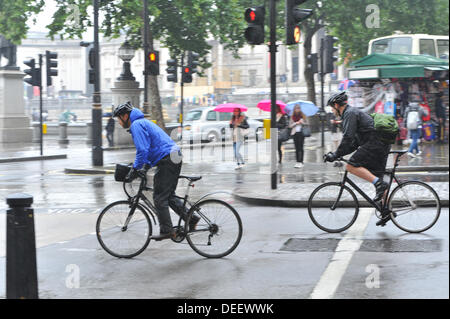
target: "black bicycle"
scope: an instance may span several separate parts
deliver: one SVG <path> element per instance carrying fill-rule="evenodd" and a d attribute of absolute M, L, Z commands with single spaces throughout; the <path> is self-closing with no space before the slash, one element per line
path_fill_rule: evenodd
<path fill-rule="evenodd" d="M 147 186 L 147 177 L 144 173 L 139 175 L 139 186 L 136 191 L 136 184 L 123 181 L 123 188 L 129 199 L 114 202 L 103 209 L 98 218 L 96 226 L 97 237 L 102 248 L 111 255 L 120 258 L 132 258 L 143 252 L 150 243 L 152 234 L 152 223 L 157 224 L 157 209 L 143 192 L 153 192 L 152 188 Z M 189 208 L 187 220 L 185 221 L 180 217 L 178 222 L 174 229 L 177 237 L 171 239 L 178 244 L 186 239 L 191 248 L 200 255 L 209 258 L 220 258 L 226 256 L 235 250 L 241 240 L 243 228 L 240 217 L 236 210 L 228 203 L 218 199 L 206 198 L 216 193 L 208 193 L 194 203 L 189 202 L 189 189 L 194 186 L 194 182 L 200 180 L 202 176 L 178 176 L 188 180 L 187 190 L 184 197 L 176 197 L 183 200 L 183 208 Z M 193 216 L 201 217 L 194 230 L 189 228 L 189 222 Z"/>
<path fill-rule="evenodd" d="M 341 182 L 330 182 L 322 184 L 311 193 L 308 203 L 309 216 L 315 225 L 326 232 L 339 233 L 351 227 L 358 217 L 359 209 L 359 203 L 355 194 L 347 184 L 351 186 L 366 200 L 368 204 L 376 209 L 376 216 L 380 219 L 377 223 L 378 226 L 384 226 L 390 220 L 398 227 L 404 231 L 411 233 L 419 233 L 430 229 L 437 221 L 440 215 L 441 205 L 439 197 L 435 190 L 428 184 L 418 181 L 399 182 L 395 174 L 400 157 L 408 151 L 391 151 L 390 154 L 395 154 L 394 167 L 390 170 L 386 170 L 385 174 L 390 175 L 389 186 L 380 202 L 375 202 L 351 180 L 347 177 L 349 172 L 345 171 Z M 390 192 L 394 180 L 398 185 Z M 337 161 L 349 162 L 340 157 Z"/>

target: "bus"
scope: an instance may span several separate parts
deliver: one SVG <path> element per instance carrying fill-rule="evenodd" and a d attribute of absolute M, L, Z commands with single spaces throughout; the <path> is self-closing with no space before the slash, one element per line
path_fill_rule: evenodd
<path fill-rule="evenodd" d="M 368 54 L 376 53 L 399 54 L 428 55 L 447 60 L 449 59 L 449 36 L 432 35 L 424 34 L 404 34 L 399 32 L 394 35 L 372 39 L 369 43 Z"/>

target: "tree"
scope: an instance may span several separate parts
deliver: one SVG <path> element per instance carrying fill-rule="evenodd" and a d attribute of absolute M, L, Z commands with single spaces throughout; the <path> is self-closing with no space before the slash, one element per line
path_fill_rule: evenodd
<path fill-rule="evenodd" d="M 193 0 L 189 1 L 183 0 L 151 0 L 149 4 L 150 25 L 149 40 L 150 50 L 153 49 L 154 40 L 159 39 L 162 45 L 170 49 L 171 54 L 179 57 L 184 51 L 194 51 L 200 54 L 200 66 L 204 68 L 209 66 L 205 58 L 210 48 L 207 41 L 211 36 L 217 39 L 236 55 L 238 48 L 243 46 L 244 42 L 242 31 L 244 27 L 243 11 L 238 0 Z M 136 49 L 143 47 L 143 0 L 116 0 L 112 1 L 100 0 L 100 10 L 104 15 L 104 20 L 101 27 L 101 31 L 107 37 L 116 38 L 124 34 Z M 86 28 L 92 24 L 88 14 L 88 9 L 92 4 L 92 0 L 56 0 L 58 9 L 54 15 L 52 23 L 48 27 L 52 37 L 57 36 L 70 38 L 81 37 Z M 164 127 L 161 104 L 157 82 L 155 76 L 149 76 L 149 101 L 152 108 L 152 117 L 156 119 L 159 126 Z M 66 24 L 65 22 L 69 14 L 66 9 L 68 5 L 77 5 L 80 13 L 80 23 L 76 26 Z"/>
<path fill-rule="evenodd" d="M 401 31 L 405 33 L 423 33 L 443 35 L 448 34 L 449 28 L 448 22 L 449 8 L 449 3 L 445 0 L 431 0 L 427 1 L 415 0 L 397 0 L 394 5 L 392 1 L 384 0 L 337 0 L 324 2 L 323 10 L 328 30 L 334 35 L 338 37 L 341 48 L 341 56 L 346 56 L 349 52 L 351 57 L 348 62 L 364 57 L 367 54 L 369 41 L 375 38 L 390 35 L 397 31 Z M 373 23 L 372 19 L 379 19 L 378 23 Z"/>
<path fill-rule="evenodd" d="M 16 44 L 20 44 L 22 39 L 25 38 L 28 30 L 27 22 L 34 14 L 38 14 L 41 10 L 44 4 L 44 0 L 0 0 L 0 34 L 9 40 Z"/>

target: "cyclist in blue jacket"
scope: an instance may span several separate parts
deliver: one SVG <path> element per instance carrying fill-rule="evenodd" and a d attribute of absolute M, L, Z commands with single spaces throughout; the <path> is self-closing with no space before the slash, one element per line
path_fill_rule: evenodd
<path fill-rule="evenodd" d="M 129 101 L 116 107 L 113 113 L 113 117 L 118 117 L 119 123 L 123 128 L 128 129 L 132 136 L 136 149 L 136 157 L 132 168 L 126 178 L 127 181 L 131 181 L 139 175 L 138 171 L 146 167 L 156 167 L 156 171 L 154 177 L 154 190 L 153 197 L 155 206 L 158 211 L 158 218 L 160 226 L 160 234 L 151 237 L 155 240 L 171 239 L 175 235 L 169 211 L 169 206 L 186 221 L 187 217 L 187 211 L 183 210 L 183 202 L 174 196 L 182 166 L 182 156 L 180 148 L 161 128 L 152 122 L 144 118 L 144 114 L 138 109 L 133 107 Z M 200 219 L 195 216 L 191 219 L 190 226 L 192 230 Z"/>

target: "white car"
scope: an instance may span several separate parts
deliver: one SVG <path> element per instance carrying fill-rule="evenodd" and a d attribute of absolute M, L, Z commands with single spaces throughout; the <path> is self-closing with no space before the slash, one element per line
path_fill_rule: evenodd
<path fill-rule="evenodd" d="M 214 111 L 214 107 L 200 107 L 191 110 L 185 114 L 185 120 L 184 118 L 182 140 L 190 140 L 206 142 L 220 142 L 224 133 L 226 141 L 231 138 L 231 131 L 229 124 L 232 116 L 232 112 L 227 113 Z M 263 132 L 263 122 L 256 120 L 248 119 L 248 123 L 250 127 L 248 138 L 253 139 L 260 140 Z"/>

